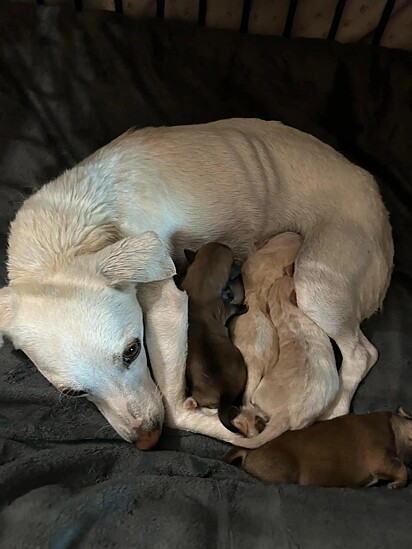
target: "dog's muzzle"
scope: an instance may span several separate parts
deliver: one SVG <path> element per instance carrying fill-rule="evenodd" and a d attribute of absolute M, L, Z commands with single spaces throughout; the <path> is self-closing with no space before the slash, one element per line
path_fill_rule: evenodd
<path fill-rule="evenodd" d="M 160 437 L 162 429 L 160 424 L 156 424 L 151 430 L 133 429 L 133 433 L 135 436 L 134 444 L 138 449 L 143 450 L 148 450 L 154 446 L 158 441 Z"/>

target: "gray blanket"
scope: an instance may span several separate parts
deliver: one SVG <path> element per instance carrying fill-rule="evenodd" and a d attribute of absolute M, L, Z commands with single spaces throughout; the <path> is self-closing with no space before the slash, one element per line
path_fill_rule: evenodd
<path fill-rule="evenodd" d="M 312 40 L 246 36 L 226 31 L 212 31 L 171 23 L 133 21 L 119 15 L 99 13 L 80 14 L 64 9 L 3 4 L 0 11 L 0 281 L 4 282 L 7 226 L 24 199 L 38 187 L 131 126 L 192 123 L 237 116 L 277 119 L 320 137 L 375 174 L 391 214 L 396 248 L 396 266 L 384 310 L 365 324 L 364 330 L 380 351 L 380 360 L 355 395 L 354 410 L 360 412 L 412 405 L 411 337 L 412 279 L 411 241 L 412 157 L 412 57 L 410 53 Z M 200 436 L 166 429 L 157 448 L 144 454 L 120 439 L 93 406 L 82 399 L 61 398 L 22 353 L 14 351 L 8 342 L 0 354 L 0 546 L 8 549 L 38 547 L 179 548 L 362 548 L 410 548 L 412 536 L 411 516 L 412 486 L 394 493 L 383 487 L 354 490 L 267 486 L 220 461 L 228 445 Z"/>

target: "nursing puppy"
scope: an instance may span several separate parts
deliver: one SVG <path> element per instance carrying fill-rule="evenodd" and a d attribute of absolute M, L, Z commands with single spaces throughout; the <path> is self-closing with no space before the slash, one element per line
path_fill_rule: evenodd
<path fill-rule="evenodd" d="M 238 280 L 240 273 L 240 267 L 234 263 L 232 252 L 227 246 L 217 243 L 209 243 L 199 249 L 197 253 L 186 251 L 186 255 L 190 264 L 181 288 L 187 292 L 189 299 L 188 349 L 186 374 L 189 397 L 185 402 L 185 407 L 190 410 L 197 407 L 217 409 L 219 418 L 225 427 L 235 432 L 231 420 L 239 411 L 235 406 L 241 403 L 246 381 L 246 367 L 241 353 L 231 342 L 226 324 L 233 315 L 245 313 L 245 305 L 233 303 L 235 296 L 229 284 L 235 284 L 238 291 Z"/>
<path fill-rule="evenodd" d="M 248 473 L 266 482 L 287 483 L 327 487 L 354 487 L 369 486 L 381 480 L 390 481 L 387 488 L 403 488 L 409 479 L 406 464 L 412 460 L 412 418 L 400 408 L 397 414 L 382 412 L 360 415 L 350 414 L 326 421 L 319 422 L 301 430 L 289 431 L 259 448 L 251 450 L 233 448 L 224 458 L 226 462 L 231 463 L 241 460 L 241 466 Z"/>
<path fill-rule="evenodd" d="M 293 274 L 293 265 L 302 243 L 301 237 L 294 233 L 284 233 L 271 239 L 265 246 L 246 261 L 243 267 L 243 277 L 248 313 L 234 320 L 232 327 L 232 340 L 243 354 L 248 370 L 248 378 L 242 410 L 233 422 L 240 432 L 250 438 L 246 440 L 238 439 L 234 444 L 247 448 L 256 448 L 286 431 L 305 427 L 320 417 L 332 402 L 339 388 L 339 379 L 335 364 L 335 358 L 329 338 L 316 324 L 297 307 L 296 295 Z"/>
<path fill-rule="evenodd" d="M 187 299 L 174 285 L 171 277 L 186 264 L 183 248 L 196 249 L 208 242 L 219 241 L 232 248 L 235 258 L 244 261 L 256 250 L 256 244 L 285 231 L 297 231 L 304 240 L 296 260 L 294 277 L 298 307 L 336 342 L 343 356 L 339 391 L 328 412 L 330 417 L 347 413 L 357 386 L 377 360 L 377 351 L 360 330 L 360 322 L 380 309 L 390 281 L 393 259 L 393 243 L 388 215 L 373 176 L 314 137 L 278 122 L 253 119 L 228 119 L 205 124 L 128 131 L 46 185 L 25 201 L 12 223 L 8 243 L 8 286 L 0 289 L 0 346 L 3 335 L 11 339 L 16 348 L 23 350 L 44 376 L 60 390 L 78 391 L 95 404 L 122 437 L 146 448 L 157 442 L 165 414 L 169 425 L 232 441 L 240 435 L 229 432 L 218 419 L 214 422 L 199 411 L 188 412 L 184 407 L 187 330 Z M 154 381 L 142 346 L 143 336 L 148 346 Z"/>

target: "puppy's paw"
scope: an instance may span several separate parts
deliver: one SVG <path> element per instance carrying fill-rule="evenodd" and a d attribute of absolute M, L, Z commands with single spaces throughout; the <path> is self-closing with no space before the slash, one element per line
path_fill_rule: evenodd
<path fill-rule="evenodd" d="M 390 489 L 399 489 L 404 487 L 406 482 L 399 480 L 397 481 L 396 481 L 388 483 L 387 488 Z"/>
<path fill-rule="evenodd" d="M 258 415 L 256 415 L 255 420 L 255 426 L 256 430 L 259 434 L 265 429 L 267 422 L 268 421 Z"/>
<path fill-rule="evenodd" d="M 240 316 L 247 313 L 249 309 L 248 305 L 245 303 L 244 303 L 240 305 L 237 305 L 236 312 L 237 315 Z"/>
<path fill-rule="evenodd" d="M 246 437 L 252 436 L 254 435 L 249 435 L 251 428 L 254 428 L 248 419 L 249 418 L 246 418 L 244 414 L 241 413 L 232 420 L 232 423 L 234 427 L 236 427 L 241 434 Z"/>
<path fill-rule="evenodd" d="M 233 425 L 246 437 L 251 438 L 256 436 L 264 430 L 269 419 L 267 415 L 260 411 L 260 409 L 252 405 L 242 407 L 241 412 L 232 421 Z"/>
<path fill-rule="evenodd" d="M 192 410 L 196 409 L 198 405 L 196 400 L 192 397 L 188 397 L 183 403 L 183 407 L 187 410 Z"/>

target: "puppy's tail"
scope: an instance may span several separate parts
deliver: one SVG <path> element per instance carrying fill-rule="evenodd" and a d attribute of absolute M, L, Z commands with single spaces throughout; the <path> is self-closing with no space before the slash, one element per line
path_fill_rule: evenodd
<path fill-rule="evenodd" d="M 278 416 L 273 416 L 262 432 L 256 436 L 252 438 L 240 438 L 233 441 L 233 445 L 246 449 L 253 449 L 258 448 L 264 444 L 274 439 L 282 434 L 286 431 L 290 429 L 289 421 L 281 421 Z"/>
<path fill-rule="evenodd" d="M 232 422 L 235 417 L 240 413 L 240 409 L 234 405 L 233 401 L 233 397 L 226 393 L 224 393 L 221 397 L 218 409 L 218 416 L 222 424 L 229 430 L 234 433 L 239 433 L 239 430 L 234 426 Z"/>

